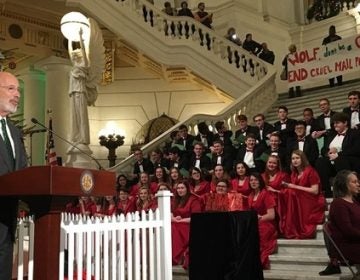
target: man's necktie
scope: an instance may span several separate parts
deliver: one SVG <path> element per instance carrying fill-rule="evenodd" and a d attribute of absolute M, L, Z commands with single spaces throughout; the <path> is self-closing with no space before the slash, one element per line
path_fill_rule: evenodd
<path fill-rule="evenodd" d="M 12 147 L 6 127 L 6 123 L 5 119 L 1 119 L 1 124 L 3 137 L 5 144 L 9 157 L 9 159 L 13 161 L 13 165 L 15 163 L 14 159 L 14 155 Z"/>

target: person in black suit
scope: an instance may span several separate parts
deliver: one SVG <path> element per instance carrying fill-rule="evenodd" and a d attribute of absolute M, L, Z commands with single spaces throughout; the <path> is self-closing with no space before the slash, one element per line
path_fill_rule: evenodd
<path fill-rule="evenodd" d="M 221 140 L 223 143 L 225 148 L 231 146 L 232 148 L 232 142 L 231 138 L 233 134 L 233 132 L 232 131 L 227 129 L 225 125 L 224 121 L 219 121 L 215 123 L 215 127 L 217 131 L 217 132 L 214 136 L 214 141 Z"/>
<path fill-rule="evenodd" d="M 291 138 L 289 139 L 287 144 L 288 154 L 288 161 L 290 162 L 291 155 L 294 150 L 300 150 L 304 152 L 309 162 L 312 166 L 315 166 L 315 163 L 319 156 L 319 150 L 317 142 L 314 138 L 311 137 L 311 135 L 306 135 L 306 123 L 303 121 L 298 121 L 295 126 L 295 134 L 298 136 L 295 138 Z"/>
<path fill-rule="evenodd" d="M 278 131 L 280 134 L 281 144 L 284 148 L 286 146 L 287 140 L 288 139 L 292 137 L 296 137 L 295 132 L 295 128 L 296 120 L 288 118 L 288 108 L 285 106 L 279 106 L 278 109 L 278 117 L 279 121 L 275 122 L 274 125 L 275 131 Z"/>
<path fill-rule="evenodd" d="M 319 174 L 323 188 L 324 188 L 326 197 L 331 197 L 332 194 L 330 182 L 330 178 L 335 176 L 338 171 L 346 169 L 358 172 L 360 171 L 360 133 L 358 129 L 350 129 L 348 126 L 348 116 L 344 113 L 336 113 L 333 117 L 335 132 L 331 131 L 325 141 L 322 150 L 322 157 L 317 160 L 315 166 Z"/>
<path fill-rule="evenodd" d="M 264 148 L 264 151 L 268 146 L 267 142 L 269 139 L 271 134 L 275 129 L 272 125 L 267 122 L 265 122 L 265 116 L 262 114 L 258 114 L 253 117 L 254 124 L 255 123 L 256 124 L 255 129 L 255 134 L 257 141 L 258 142 L 260 146 Z"/>
<path fill-rule="evenodd" d="M 358 91 L 352 91 L 348 93 L 348 96 L 349 106 L 343 109 L 343 113 L 346 113 L 348 116 L 348 121 L 349 127 L 356 129 L 360 128 L 360 119 L 359 112 L 360 96 L 360 92 Z"/>
<path fill-rule="evenodd" d="M 175 147 L 170 148 L 169 153 L 169 170 L 174 167 L 180 169 L 178 170 L 186 169 L 184 170 L 189 170 L 189 160 L 186 153 L 182 153 L 178 147 L 174 146 Z"/>
<path fill-rule="evenodd" d="M 18 170 L 25 168 L 28 164 L 21 131 L 11 123 L 11 121 L 7 118 L 9 114 L 15 113 L 20 100 L 19 82 L 15 76 L 6 72 L 0 72 L 0 116 L 2 129 L 0 131 L 0 176 Z M 8 280 L 12 278 L 13 243 L 15 239 L 15 234 L 17 221 L 18 207 L 18 198 L 12 197 L 1 197 L 0 200 L 0 280 Z M 6 186 L 1 186 L 1 188 L 6 188 Z"/>
<path fill-rule="evenodd" d="M 190 159 L 190 168 L 195 167 L 200 168 L 198 169 L 210 171 L 211 169 L 211 160 L 205 153 L 205 148 L 203 144 L 204 143 L 199 142 L 194 145 L 194 150 L 192 155 Z"/>
<path fill-rule="evenodd" d="M 188 129 L 186 125 L 180 125 L 179 128 L 179 133 L 180 139 L 178 139 L 175 143 L 183 146 L 186 151 L 191 153 L 193 149 L 194 136 L 188 133 Z"/>
<path fill-rule="evenodd" d="M 306 135 L 310 135 L 311 134 L 315 131 L 319 131 L 320 130 L 318 124 L 318 123 L 314 117 L 314 114 L 312 109 L 310 108 L 305 108 L 303 111 L 303 119 L 305 123 L 306 127 Z"/>
<path fill-rule="evenodd" d="M 269 156 L 272 155 L 279 157 L 281 165 L 281 168 L 284 170 L 289 171 L 290 165 L 287 156 L 287 151 L 285 147 L 281 146 L 281 140 L 279 132 L 274 131 L 270 136 L 269 143 L 269 147 L 263 151 L 262 155 L 261 157 L 263 162 L 262 163 L 263 168 L 265 168 L 265 164 Z"/>
<path fill-rule="evenodd" d="M 336 112 L 330 109 L 330 101 L 326 98 L 321 98 L 319 102 L 319 107 L 322 113 L 321 115 L 320 115 L 316 118 L 317 124 L 319 130 L 315 131 L 312 132 L 312 137 L 316 139 L 320 138 L 321 137 L 326 137 L 327 134 L 332 130 L 334 130 L 334 126 L 332 118 L 333 116 Z"/>
<path fill-rule="evenodd" d="M 323 39 L 322 45 L 326 45 L 332 42 L 334 42 L 342 39 L 343 38 L 336 34 L 336 29 L 334 25 L 331 25 L 329 28 L 329 35 Z M 341 86 L 343 82 L 343 78 L 342 75 L 338 75 L 340 76 L 336 76 L 338 86 Z M 331 78 L 330 77 L 329 82 L 330 87 L 332 87 L 336 84 L 334 82 L 335 78 Z"/>
<path fill-rule="evenodd" d="M 245 144 L 239 148 L 236 159 L 237 161 L 241 161 L 246 163 L 252 172 L 256 171 L 257 172 L 263 172 L 263 169 L 264 165 L 261 159 L 259 159 L 261 152 L 256 144 L 256 138 L 254 134 L 250 133 L 246 135 L 245 140 Z"/>
<path fill-rule="evenodd" d="M 242 114 L 236 116 L 236 121 L 239 127 L 239 128 L 235 133 L 235 140 L 241 145 L 243 145 L 247 134 L 256 134 L 256 130 L 255 127 L 251 126 L 248 125 L 248 119 L 246 115 Z"/>
<path fill-rule="evenodd" d="M 214 139 L 214 135 L 213 132 L 210 131 L 208 125 L 204 122 L 200 122 L 197 126 L 199 131 L 198 135 L 196 135 L 194 139 L 195 141 L 194 143 L 200 142 L 203 143 L 204 147 L 206 153 L 210 153 L 210 147 L 212 147 Z"/>
<path fill-rule="evenodd" d="M 213 151 L 211 162 L 212 160 L 212 168 L 213 170 L 216 165 L 220 165 L 219 164 L 223 166 L 225 171 L 229 174 L 233 169 L 233 153 L 226 152 L 224 147 L 224 143 L 220 140 L 217 140 L 213 142 L 213 146 L 214 152 Z"/>
<path fill-rule="evenodd" d="M 154 174 L 154 167 L 152 162 L 148 159 L 143 157 L 143 153 L 141 149 L 139 148 L 138 148 L 134 150 L 134 156 L 135 160 L 132 177 L 135 183 L 136 182 L 137 182 L 139 178 L 140 173 L 146 172 L 146 173 L 150 175 Z"/>

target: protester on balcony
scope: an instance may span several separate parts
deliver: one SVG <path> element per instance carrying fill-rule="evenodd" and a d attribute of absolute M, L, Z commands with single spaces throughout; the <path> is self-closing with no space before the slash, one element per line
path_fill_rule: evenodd
<path fill-rule="evenodd" d="M 226 35 L 225 38 L 229 40 L 239 46 L 243 45 L 242 44 L 241 40 L 240 39 L 236 33 L 236 29 L 234 27 L 230 27 L 228 30 Z"/>
<path fill-rule="evenodd" d="M 7 118 L 9 114 L 15 113 L 20 99 L 19 83 L 16 77 L 12 74 L 5 72 L 0 72 L 0 117 L 2 125 L 2 129 L 0 133 L 0 176 L 27 167 L 27 161 L 26 154 L 23 142 L 23 138 L 19 129 Z M 0 197 L 0 280 L 7 280 L 11 279 L 12 271 L 13 249 L 13 242 L 15 239 L 15 235 L 18 211 L 18 199 L 15 197 Z M 8 186 L 2 184 L 1 188 L 7 188 Z"/>
<path fill-rule="evenodd" d="M 275 251 L 277 243 L 277 229 L 275 219 L 275 208 L 276 204 L 273 197 L 266 189 L 265 183 L 262 177 L 259 173 L 252 173 L 250 176 L 250 184 L 251 192 L 248 199 L 249 208 L 256 211 L 258 215 L 259 236 L 260 242 L 260 252 L 261 262 L 263 269 L 270 269 L 269 255 Z"/>
<path fill-rule="evenodd" d="M 223 166 L 221 165 L 216 165 L 214 168 L 214 173 L 213 171 L 211 182 L 210 184 L 211 192 L 215 192 L 216 191 L 216 187 L 217 183 L 221 180 L 230 180 L 230 178 L 227 172 L 225 171 Z"/>
<path fill-rule="evenodd" d="M 137 197 L 139 193 L 139 189 L 143 187 L 146 187 L 150 189 L 150 181 L 149 174 L 145 172 L 143 172 L 140 174 L 139 181 L 138 180 L 137 184 L 133 185 L 131 189 L 130 190 L 130 196 L 133 197 Z"/>
<path fill-rule="evenodd" d="M 139 178 L 140 173 L 145 172 L 146 172 L 149 174 L 153 174 L 154 172 L 154 168 L 152 163 L 149 159 L 145 158 L 144 159 L 143 153 L 141 149 L 135 149 L 134 154 L 135 162 L 132 176 L 133 180 L 133 183 L 135 183 Z"/>
<path fill-rule="evenodd" d="M 288 59 L 289 55 L 291 55 L 295 54 L 297 50 L 296 45 L 292 44 L 288 47 L 289 52 L 284 58 L 282 62 L 286 75 L 285 80 L 289 79 L 288 78 Z M 302 95 L 300 86 L 297 86 L 293 87 L 289 87 L 288 93 L 288 97 L 290 98 L 299 97 Z"/>
<path fill-rule="evenodd" d="M 281 200 L 279 201 L 280 219 L 280 230 L 285 238 L 294 239 L 303 239 L 314 238 L 316 231 L 316 226 L 324 222 L 325 199 L 322 193 L 319 175 L 314 168 L 312 168 L 303 152 L 299 150 L 294 150 L 291 156 L 291 171 L 290 183 L 282 185 L 286 188 L 281 191 Z"/>
<path fill-rule="evenodd" d="M 329 28 L 329 35 L 323 39 L 322 45 L 326 45 L 325 46 L 328 44 L 342 39 L 339 35 L 336 34 L 336 29 L 334 25 L 331 25 Z M 340 76 L 336 76 L 338 86 L 341 86 L 343 82 L 343 78 L 342 75 L 338 75 Z M 330 87 L 333 87 L 335 84 L 335 78 L 331 78 L 330 77 L 329 82 Z"/>
<path fill-rule="evenodd" d="M 328 135 L 330 131 L 330 130 L 334 130 L 334 126 L 332 118 L 333 116 L 336 112 L 330 109 L 330 102 L 327 98 L 323 98 L 319 100 L 319 107 L 322 114 L 317 117 L 316 119 L 318 127 L 319 130 L 312 133 L 312 137 L 316 139 L 321 138 L 319 137 L 324 137 L 324 142 Z"/>
<path fill-rule="evenodd" d="M 170 2 L 166 1 L 165 3 L 164 1 L 164 9 L 162 11 L 168 15 L 172 16 L 176 16 L 177 14 L 177 13 L 176 9 L 172 7 Z"/>
<path fill-rule="evenodd" d="M 334 182 L 334 199 L 330 206 L 329 217 L 329 221 L 326 227 L 327 232 L 333 240 L 340 251 L 344 256 L 346 260 L 353 264 L 357 264 L 358 272 L 360 267 L 360 203 L 354 198 L 360 194 L 360 187 L 357 173 L 347 170 L 342 170 L 336 176 Z M 322 276 L 341 273 L 339 263 L 343 261 L 339 253 L 326 234 L 324 232 L 324 237 L 330 261 L 325 270 L 318 273 Z"/>
<path fill-rule="evenodd" d="M 260 52 L 261 52 L 262 48 L 261 44 L 260 44 L 252 39 L 252 35 L 251 33 L 247 33 L 246 36 L 242 46 L 243 46 L 244 49 L 257 56 Z"/>
<path fill-rule="evenodd" d="M 360 91 L 352 91 L 348 93 L 348 100 L 349 106 L 344 108 L 343 112 L 348 115 L 349 119 L 348 120 L 349 127 L 353 128 L 354 129 L 359 129 L 360 127 L 360 117 L 359 113 L 360 105 Z"/>
<path fill-rule="evenodd" d="M 155 210 L 157 207 L 156 201 L 152 198 L 149 188 L 145 187 L 141 187 L 139 190 L 139 194 L 137 199 L 135 203 L 136 211 L 144 211 Z"/>
<path fill-rule="evenodd" d="M 186 1 L 182 1 L 181 4 L 181 9 L 178 10 L 178 16 L 186 16 L 194 18 L 194 16 L 192 12 L 188 7 L 188 3 Z"/>
<path fill-rule="evenodd" d="M 179 182 L 182 181 L 183 178 L 178 168 L 174 167 L 170 169 L 170 179 L 169 179 L 171 190 L 174 194 L 176 192 L 176 188 Z"/>
<path fill-rule="evenodd" d="M 266 44 L 265 42 L 261 44 L 262 49 L 260 53 L 259 54 L 259 58 L 271 64 L 274 64 L 275 56 L 274 52 L 268 49 L 267 42 Z"/>
<path fill-rule="evenodd" d="M 155 176 L 154 176 L 150 185 L 150 189 L 152 194 L 156 194 L 156 193 L 158 189 L 158 185 L 161 183 L 168 182 L 168 177 L 166 171 L 163 167 L 159 166 L 155 169 Z"/>
<path fill-rule="evenodd" d="M 328 137 L 324 140 L 324 145 L 321 151 L 322 156 L 317 160 L 315 165 L 316 169 L 319 173 L 326 197 L 332 197 L 330 178 L 335 176 L 340 170 L 349 170 L 356 171 L 360 170 L 360 133 L 358 129 L 350 129 L 348 126 L 348 116 L 344 113 L 336 113 L 332 119 L 334 122 L 334 131 L 330 131 Z"/>
<path fill-rule="evenodd" d="M 131 199 L 129 193 L 128 189 L 121 187 L 119 190 L 118 194 L 117 213 L 127 215 L 127 213 L 135 212 L 135 204 L 134 199 Z"/>
<path fill-rule="evenodd" d="M 249 181 L 250 169 L 247 164 L 241 161 L 237 161 L 235 165 L 235 176 L 231 181 L 232 191 L 243 194 L 244 196 L 248 196 L 249 195 L 251 191 L 249 185 Z"/>
<path fill-rule="evenodd" d="M 242 114 L 236 116 L 236 122 L 239 127 L 239 128 L 235 133 L 235 140 L 239 146 L 243 145 L 247 134 L 256 134 L 256 130 L 257 131 L 255 127 L 248 125 L 248 119 L 246 115 Z"/>
<path fill-rule="evenodd" d="M 121 174 L 117 177 L 116 183 L 117 181 L 116 187 L 116 189 L 118 192 L 120 188 L 124 188 L 129 190 L 130 186 L 130 183 L 125 175 Z"/>
<path fill-rule="evenodd" d="M 210 192 L 210 183 L 204 179 L 204 177 L 203 173 L 200 168 L 194 167 L 189 170 L 190 177 L 189 175 L 189 183 L 191 191 L 191 192 L 199 196 L 203 196 L 205 194 Z"/>
<path fill-rule="evenodd" d="M 211 160 L 205 153 L 205 148 L 203 143 L 201 142 L 199 142 L 194 145 L 194 150 L 192 155 L 190 159 L 190 167 L 196 167 L 203 170 L 207 170 L 207 171 L 211 170 L 212 165 L 211 164 Z"/>
<path fill-rule="evenodd" d="M 291 138 L 288 140 L 287 147 L 288 154 L 290 158 L 290 156 L 294 150 L 300 150 L 304 152 L 310 164 L 314 167 L 315 167 L 316 160 L 318 159 L 319 155 L 319 149 L 317 141 L 309 135 L 306 135 L 306 122 L 304 121 L 297 121 L 296 125 L 295 126 L 295 130 L 296 138 Z"/>
<path fill-rule="evenodd" d="M 189 244 L 190 218 L 192 213 L 202 212 L 201 203 L 199 199 L 196 195 L 191 193 L 190 187 L 187 181 L 180 181 L 177 186 L 174 196 L 174 202 L 172 208 L 172 259 L 173 265 L 183 264 L 184 268 L 187 268 L 189 263 L 188 256 L 187 252 Z"/>
<path fill-rule="evenodd" d="M 200 9 L 194 14 L 194 18 L 201 23 L 211 29 L 212 29 L 212 19 L 213 15 L 212 13 L 210 14 L 206 12 L 205 11 L 205 4 L 204 2 L 200 2 L 198 5 L 198 9 Z"/>

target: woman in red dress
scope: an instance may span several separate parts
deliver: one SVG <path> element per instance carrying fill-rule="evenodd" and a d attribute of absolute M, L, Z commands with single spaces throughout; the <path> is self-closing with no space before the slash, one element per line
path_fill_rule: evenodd
<path fill-rule="evenodd" d="M 303 239 L 314 238 L 317 224 L 321 224 L 324 220 L 325 202 L 325 198 L 321 192 L 319 176 L 315 169 L 311 167 L 304 153 L 299 150 L 292 151 L 291 160 L 291 183 L 283 184 L 285 189 L 281 190 L 281 195 L 279 196 L 280 224 L 280 230 L 285 238 L 294 239 Z"/>
<path fill-rule="evenodd" d="M 94 216 L 97 217 L 111 216 L 116 214 L 117 210 L 117 206 L 115 200 L 116 199 L 112 196 L 105 196 L 102 200 L 101 206 L 100 210 L 95 213 Z"/>
<path fill-rule="evenodd" d="M 248 196 L 250 194 L 251 190 L 249 186 L 249 176 L 250 170 L 247 164 L 241 161 L 236 163 L 235 168 L 235 178 L 231 180 L 232 190 L 232 191 L 243 194 L 244 196 Z"/>
<path fill-rule="evenodd" d="M 121 174 L 117 177 L 117 191 L 121 190 L 119 189 L 121 188 L 126 189 L 128 190 L 130 186 L 129 183 L 129 181 L 125 175 Z"/>
<path fill-rule="evenodd" d="M 170 179 L 169 179 L 171 190 L 174 193 L 176 193 L 176 188 L 178 183 L 182 180 L 182 176 L 178 168 L 176 167 L 172 167 L 170 170 Z"/>
<path fill-rule="evenodd" d="M 138 199 L 137 199 L 135 204 L 136 208 L 136 211 L 140 211 L 145 210 L 143 211 L 155 210 L 157 206 L 155 201 L 152 198 L 149 188 L 145 187 L 141 187 L 139 190 L 139 194 Z"/>
<path fill-rule="evenodd" d="M 160 166 L 157 166 L 155 170 L 155 175 L 153 181 L 151 182 L 150 189 L 152 194 L 156 194 L 156 191 L 157 193 L 159 183 L 167 182 L 168 181 L 166 172 L 164 168 Z"/>
<path fill-rule="evenodd" d="M 252 191 L 249 197 L 249 205 L 250 209 L 255 210 L 258 215 L 259 236 L 260 242 L 260 253 L 261 261 L 263 269 L 270 269 L 269 255 L 273 253 L 276 247 L 277 243 L 277 232 L 275 218 L 275 202 L 273 197 L 266 189 L 265 183 L 262 177 L 259 173 L 252 173 L 250 176 L 250 187 Z"/>
<path fill-rule="evenodd" d="M 137 197 L 139 193 L 139 189 L 143 187 L 150 189 L 150 181 L 148 173 L 144 172 L 142 172 L 141 174 L 140 172 L 140 177 L 138 183 L 132 186 L 131 190 L 130 191 L 130 196 L 133 197 Z"/>
<path fill-rule="evenodd" d="M 218 164 L 219 165 L 215 165 L 214 169 L 214 173 L 213 173 L 211 182 L 210 186 L 211 192 L 216 192 L 216 186 L 218 182 L 218 181 L 223 179 L 228 180 L 230 179 L 223 166 Z"/>
<path fill-rule="evenodd" d="M 190 187 L 187 181 L 180 181 L 177 185 L 176 191 L 174 197 L 174 202 L 172 208 L 172 255 L 173 265 L 177 265 L 184 261 L 184 267 L 187 268 L 188 264 L 188 256 L 186 253 L 188 249 L 189 242 L 190 220 L 191 214 L 197 212 L 202 212 L 201 203 L 197 196 L 191 193 Z"/>
<path fill-rule="evenodd" d="M 126 188 L 120 188 L 118 195 L 117 213 L 126 215 L 128 213 L 135 212 L 135 205 L 134 200 L 130 199 L 129 192 Z"/>
<path fill-rule="evenodd" d="M 210 183 L 204 179 L 203 174 L 199 168 L 195 167 L 192 167 L 189 172 L 190 176 L 189 181 L 191 192 L 199 196 L 203 196 L 205 194 L 210 192 Z"/>

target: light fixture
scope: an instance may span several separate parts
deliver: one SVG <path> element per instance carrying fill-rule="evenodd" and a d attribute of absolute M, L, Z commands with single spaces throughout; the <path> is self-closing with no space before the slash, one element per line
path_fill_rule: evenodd
<path fill-rule="evenodd" d="M 85 39 L 89 38 L 90 32 L 90 24 L 88 18 L 87 18 L 82 14 L 78 12 L 71 12 L 64 15 L 61 20 L 61 31 L 64 36 L 70 41 L 79 41 L 79 32 L 81 28 L 83 32 L 83 33 L 82 37 Z"/>

